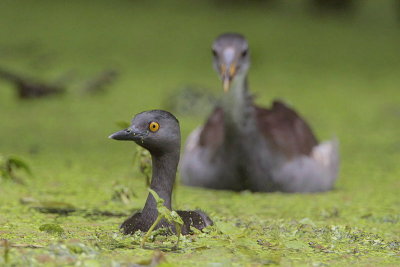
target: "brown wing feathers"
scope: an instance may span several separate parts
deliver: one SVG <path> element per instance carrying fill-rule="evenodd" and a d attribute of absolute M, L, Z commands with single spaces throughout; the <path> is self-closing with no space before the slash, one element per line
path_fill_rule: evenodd
<path fill-rule="evenodd" d="M 303 154 L 308 156 L 311 152 L 313 147 L 318 144 L 318 142 L 311 129 L 305 121 L 294 111 L 281 102 L 275 100 L 271 109 L 267 109 L 255 106 L 258 125 L 261 132 L 272 146 L 283 153 L 289 158 Z"/>
<path fill-rule="evenodd" d="M 283 103 L 279 101 L 274 101 L 272 107 L 268 109 L 255 106 L 256 115 L 258 126 L 260 132 L 274 148 L 290 158 L 300 155 L 310 155 L 313 148 L 318 142 L 310 127 L 294 110 L 288 107 Z M 224 141 L 225 136 L 224 129 L 224 112 L 221 107 L 217 107 L 209 117 L 201 132 L 200 136 L 199 145 L 214 148 L 219 147 Z"/>
<path fill-rule="evenodd" d="M 201 132 L 199 142 L 199 146 L 205 146 L 215 148 L 219 147 L 224 141 L 224 113 L 223 109 L 220 107 L 216 107 L 212 113 L 209 117 Z"/>

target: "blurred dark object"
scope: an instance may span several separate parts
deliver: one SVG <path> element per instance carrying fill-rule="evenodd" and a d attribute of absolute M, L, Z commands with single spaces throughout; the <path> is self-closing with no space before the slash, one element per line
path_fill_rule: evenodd
<path fill-rule="evenodd" d="M 39 81 L 34 80 L 36 79 L 26 77 L 4 69 L 0 67 L 0 78 L 4 80 L 8 81 L 14 85 L 18 91 L 19 98 L 24 99 L 37 98 L 63 93 L 65 92 L 65 88 L 59 83 L 49 84 L 51 83 L 46 83 Z"/>
<path fill-rule="evenodd" d="M 267 6 L 271 6 L 279 3 L 281 1 L 275 0 L 213 0 L 214 3 L 218 6 L 225 7 L 225 8 L 229 7 L 240 6 L 262 6 L 260 5 Z"/>
<path fill-rule="evenodd" d="M 25 197 L 20 199 L 20 204 L 27 205 L 31 208 L 39 212 L 47 214 L 70 215 L 71 213 L 75 213 L 82 214 L 83 217 L 94 217 L 98 216 L 113 217 L 123 217 L 129 215 L 126 213 L 116 212 L 112 211 L 93 209 L 93 210 L 81 208 L 77 208 L 70 203 L 54 201 L 40 201 L 30 197 Z"/>
<path fill-rule="evenodd" d="M 86 83 L 82 90 L 85 93 L 95 94 L 96 93 L 101 93 L 105 92 L 106 88 L 106 86 L 108 86 L 113 82 L 114 82 L 118 75 L 118 72 L 115 70 L 106 70 L 101 72 L 86 82 Z"/>
<path fill-rule="evenodd" d="M 397 13 L 397 17 L 400 22 L 400 0 L 396 0 L 395 2 L 395 6 Z"/>
<path fill-rule="evenodd" d="M 174 92 L 164 99 L 163 107 L 167 110 L 173 113 L 179 114 L 192 115 L 203 115 L 208 113 L 211 109 L 217 102 L 217 98 L 207 89 L 195 86 L 186 86 Z"/>
<path fill-rule="evenodd" d="M 323 12 L 341 12 L 339 13 L 353 11 L 355 6 L 355 1 L 353 0 L 311 0 L 311 4 L 314 11 Z"/>
<path fill-rule="evenodd" d="M 75 212 L 77 209 L 71 204 L 63 202 L 53 201 L 44 201 L 42 202 L 38 202 L 36 205 L 32 206 L 32 208 L 42 213 L 49 213 L 54 214 L 67 215 L 72 212 Z"/>

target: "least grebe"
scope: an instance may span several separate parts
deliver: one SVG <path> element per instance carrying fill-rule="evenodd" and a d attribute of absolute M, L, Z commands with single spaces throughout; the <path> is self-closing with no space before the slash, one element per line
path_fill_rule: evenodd
<path fill-rule="evenodd" d="M 133 119 L 129 128 L 112 134 L 109 138 L 119 140 L 133 141 L 146 149 L 150 152 L 152 159 L 152 178 L 150 188 L 156 192 L 164 200 L 164 204 L 170 211 L 172 208 L 171 197 L 180 155 L 180 146 L 181 140 L 179 123 L 175 116 L 166 111 L 160 110 L 152 110 L 137 114 Z M 152 194 L 149 194 L 144 207 L 142 211 L 134 214 L 125 221 L 121 226 L 122 231 L 126 234 L 132 234 L 138 230 L 147 231 L 157 218 L 158 214 L 156 205 L 156 201 Z M 177 211 L 184 223 L 182 230 L 182 234 L 187 234 L 191 233 L 190 227 L 194 227 L 200 230 L 213 223 L 205 213 L 199 210 L 192 211 Z M 170 224 L 163 219 L 156 228 L 164 227 L 168 228 L 175 232 L 174 226 Z"/>
<path fill-rule="evenodd" d="M 248 88 L 247 76 L 250 65 L 250 55 L 248 42 L 241 34 L 230 33 L 220 35 L 212 44 L 213 62 L 214 67 L 222 81 L 224 93 L 221 103 L 217 106 L 204 125 L 195 130 L 188 138 L 180 167 L 182 180 L 185 185 L 204 187 L 218 189 L 263 191 L 304 192 L 318 192 L 332 189 L 338 173 L 338 145 L 336 140 L 327 141 L 319 143 L 307 122 L 294 110 L 281 101 L 274 101 L 271 108 L 263 108 L 255 104 Z"/>

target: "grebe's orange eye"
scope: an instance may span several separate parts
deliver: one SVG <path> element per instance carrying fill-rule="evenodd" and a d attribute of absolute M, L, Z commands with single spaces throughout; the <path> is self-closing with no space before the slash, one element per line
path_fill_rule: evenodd
<path fill-rule="evenodd" d="M 149 125 L 149 130 L 152 132 L 157 132 L 159 129 L 160 125 L 156 122 L 151 122 Z"/>

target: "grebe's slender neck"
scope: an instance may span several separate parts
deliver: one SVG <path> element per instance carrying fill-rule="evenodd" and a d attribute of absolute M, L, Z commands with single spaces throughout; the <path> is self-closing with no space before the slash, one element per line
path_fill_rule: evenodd
<path fill-rule="evenodd" d="M 252 100 L 248 89 L 247 74 L 243 74 L 241 75 L 237 75 L 232 82 L 231 87 L 227 93 L 226 97 L 223 98 L 223 107 L 226 112 L 228 125 L 234 125 L 240 127 L 244 126 L 248 117 L 249 111 L 249 107 L 251 107 L 251 103 L 248 102 Z"/>
<path fill-rule="evenodd" d="M 177 150 L 172 152 L 155 155 L 152 154 L 152 178 L 150 188 L 156 192 L 158 196 L 164 199 L 164 204 L 168 209 L 172 209 L 171 201 L 171 197 L 176 175 L 177 168 L 179 160 L 179 147 Z M 157 217 L 158 214 L 156 202 L 153 196 L 149 193 L 144 207 L 141 213 L 151 217 Z"/>

